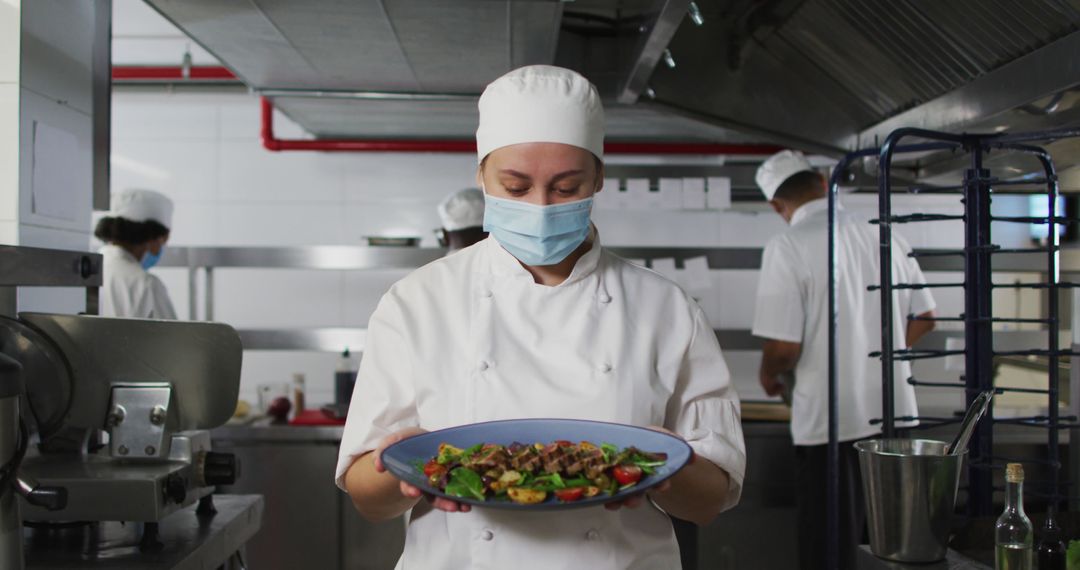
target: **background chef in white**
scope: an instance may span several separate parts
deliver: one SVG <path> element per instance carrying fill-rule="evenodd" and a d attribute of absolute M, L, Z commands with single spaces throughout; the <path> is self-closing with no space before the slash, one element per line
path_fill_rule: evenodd
<path fill-rule="evenodd" d="M 139 189 L 130 189 L 113 194 L 111 200 L 112 210 L 96 223 L 94 235 L 106 245 L 100 249 L 103 259 L 103 284 L 100 290 L 100 314 L 104 316 L 134 318 L 176 319 L 176 313 L 165 286 L 158 277 L 148 272 L 159 260 L 170 233 L 172 223 L 173 203 L 168 197 L 155 191 Z"/>
<path fill-rule="evenodd" d="M 602 187 L 603 111 L 594 86 L 575 72 L 546 65 L 515 69 L 489 85 L 479 101 L 478 179 L 486 194 L 485 226 L 491 238 L 419 269 L 390 288 L 371 318 L 366 349 L 343 437 L 336 477 L 362 514 L 377 521 L 411 510 L 405 549 L 398 568 L 539 568 L 648 569 L 680 567 L 679 554 L 669 517 L 656 506 L 680 518 L 704 524 L 738 502 L 746 463 L 738 400 L 714 333 L 698 305 L 673 283 L 648 270 L 630 264 L 603 249 L 589 219 L 592 197 Z M 617 505 L 564 512 L 514 512 L 470 507 L 444 500 L 420 501 L 420 491 L 386 474 L 376 457 L 384 446 L 420 431 L 490 420 L 534 417 L 582 418 L 664 428 L 688 440 L 697 458 L 645 501 L 640 496 Z"/>
<path fill-rule="evenodd" d="M 828 326 L 827 195 L 825 178 L 813 169 L 801 152 L 783 151 L 765 161 L 756 173 L 757 183 L 776 212 L 790 224 L 789 230 L 771 239 L 764 250 L 752 334 L 765 338 L 759 381 L 770 396 L 780 394 L 782 378 L 794 373 L 791 431 L 796 450 L 799 486 L 799 537 L 801 568 L 825 568 L 825 533 L 822 516 L 825 511 L 827 428 Z M 870 420 L 881 417 L 881 363 L 867 354 L 880 348 L 880 294 L 866 289 L 879 282 L 879 237 L 877 228 L 840 207 L 837 213 L 837 267 L 839 433 L 841 456 L 841 502 L 842 568 L 853 568 L 854 549 L 861 539 L 865 519 L 857 457 L 851 442 L 880 433 Z M 934 302 L 927 289 L 897 290 L 892 307 L 896 348 L 911 346 L 934 326 L 932 321 L 908 319 L 912 315 L 933 317 Z M 905 242 L 893 233 L 893 283 L 925 283 L 925 279 Z M 909 362 L 896 363 L 895 406 L 897 416 L 917 416 L 914 388 L 905 381 L 911 376 Z"/>
<path fill-rule="evenodd" d="M 438 206 L 438 213 L 442 224 L 440 241 L 448 250 L 448 254 L 470 246 L 481 241 L 487 237 L 487 232 L 483 229 L 484 211 L 484 195 L 482 191 L 476 188 L 467 188 L 453 193 L 446 197 Z"/>

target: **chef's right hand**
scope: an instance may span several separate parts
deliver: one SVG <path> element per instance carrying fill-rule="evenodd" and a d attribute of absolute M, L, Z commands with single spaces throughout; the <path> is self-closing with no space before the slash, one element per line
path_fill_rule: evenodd
<path fill-rule="evenodd" d="M 468 512 L 471 507 L 467 504 L 460 503 L 426 493 L 419 488 L 404 481 L 399 481 L 400 492 L 403 496 L 416 499 L 423 497 L 429 501 L 434 508 L 447 512 Z M 384 449 L 397 442 L 427 432 L 419 427 L 411 427 L 393 433 L 385 437 L 378 445 L 374 451 L 374 465 L 376 472 L 385 473 L 386 469 L 381 460 L 381 456 Z"/>

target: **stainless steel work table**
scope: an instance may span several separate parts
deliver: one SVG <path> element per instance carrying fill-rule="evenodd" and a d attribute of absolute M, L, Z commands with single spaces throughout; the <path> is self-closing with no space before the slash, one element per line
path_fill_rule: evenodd
<path fill-rule="evenodd" d="M 860 570 L 989 570 L 991 567 L 967 557 L 951 549 L 947 552 L 946 559 L 940 562 L 925 564 L 909 564 L 885 560 L 877 557 L 872 554 L 868 545 L 861 545 L 858 550 L 856 556 L 856 567 Z"/>
<path fill-rule="evenodd" d="M 196 570 L 217 569 L 228 563 L 260 529 L 263 516 L 263 497 L 256 495 L 215 495 L 213 500 L 218 513 L 210 516 L 198 516 L 194 506 L 166 517 L 159 524 L 160 538 L 163 548 L 156 552 L 139 552 L 139 538 L 142 525 L 137 523 L 102 522 L 66 529 L 26 529 L 26 565 L 28 570 L 74 570 L 86 568 L 97 570 Z"/>

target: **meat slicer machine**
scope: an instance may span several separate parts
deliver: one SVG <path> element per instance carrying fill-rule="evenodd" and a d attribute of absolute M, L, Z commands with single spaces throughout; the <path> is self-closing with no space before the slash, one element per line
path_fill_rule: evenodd
<path fill-rule="evenodd" d="M 213 511 L 211 496 L 214 486 L 233 483 L 239 471 L 233 455 L 212 452 L 208 429 L 223 425 L 233 414 L 238 396 L 242 351 L 237 331 L 221 323 L 120 319 L 81 315 L 22 313 L 16 318 L 0 316 L 0 376 L 21 375 L 22 392 L 17 407 L 9 406 L 0 381 L 0 450 L 1 456 L 0 483 L 11 483 L 23 498 L 20 505 L 0 486 L 0 549 L 6 548 L 3 538 L 21 509 L 22 519 L 44 526 L 76 521 L 123 521 L 144 523 L 142 548 L 154 549 L 156 522 L 199 501 L 201 510 Z M 13 420 L 12 408 L 20 412 L 20 420 Z"/>

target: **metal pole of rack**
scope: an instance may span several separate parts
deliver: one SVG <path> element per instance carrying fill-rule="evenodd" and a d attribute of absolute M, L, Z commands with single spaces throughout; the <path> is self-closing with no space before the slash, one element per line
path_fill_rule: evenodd
<path fill-rule="evenodd" d="M 887 439 L 896 437 L 895 431 L 893 333 L 892 301 L 893 297 L 892 268 L 892 242 L 891 197 L 890 181 L 892 156 L 896 145 L 901 136 L 894 132 L 880 148 L 879 161 L 879 283 L 881 298 L 880 316 L 881 321 L 882 417 L 882 436 Z"/>
<path fill-rule="evenodd" d="M 840 502 L 840 461 L 838 425 L 839 421 L 838 398 L 838 345 L 837 341 L 839 309 L 837 303 L 838 270 L 836 253 L 837 239 L 837 227 L 836 212 L 840 183 L 852 162 L 859 159 L 879 154 L 879 149 L 872 148 L 853 152 L 842 158 L 832 171 L 828 187 L 828 273 L 829 277 L 828 298 L 828 336 L 829 342 L 828 365 L 828 424 L 826 518 L 826 562 L 828 568 L 838 568 L 840 558 L 840 524 L 839 520 Z M 948 146 L 941 143 L 929 143 L 895 148 L 899 152 L 912 152 L 941 149 Z"/>
<path fill-rule="evenodd" d="M 1038 159 L 1044 171 L 1047 186 L 1048 214 L 1045 222 L 1047 226 L 1047 309 L 1048 341 L 1047 351 L 1049 364 L 1048 377 L 1048 440 L 1047 461 L 1049 465 L 1050 475 L 1048 498 L 1048 516 L 1056 516 L 1061 501 L 1060 490 L 1059 424 L 1060 418 L 1060 377 L 1059 370 L 1060 354 L 1060 238 L 1058 231 L 1057 199 L 1059 194 L 1059 184 L 1052 158 L 1043 147 L 1016 144 L 999 144 L 999 148 L 1027 153 Z"/>
<path fill-rule="evenodd" d="M 992 339 L 991 207 L 991 189 L 989 183 L 989 171 L 983 168 L 984 147 L 980 139 L 966 146 L 971 155 L 971 167 L 964 175 L 965 242 L 964 255 L 965 307 L 964 319 L 965 341 L 965 399 L 969 407 L 981 391 L 993 390 Z M 969 513 L 973 516 L 985 516 L 992 513 L 992 471 L 988 468 L 969 469 Z M 974 452 L 973 457 L 988 462 L 993 455 L 993 411 L 991 407 L 976 428 L 969 445 Z"/>
<path fill-rule="evenodd" d="M 861 155 L 857 152 L 846 156 L 836 165 L 830 177 L 828 191 L 828 273 L 829 277 L 828 298 L 828 337 L 829 341 L 828 364 L 828 438 L 826 479 L 827 483 L 826 496 L 826 562 L 828 568 L 837 568 L 840 560 L 839 511 L 839 458 L 837 388 L 837 336 L 838 316 L 836 302 L 836 290 L 838 281 L 836 257 L 837 226 L 836 219 L 836 204 L 840 179 L 846 171 L 850 161 Z"/>
<path fill-rule="evenodd" d="M 205 286 L 204 289 L 204 305 L 205 313 L 204 317 L 206 321 L 214 321 L 214 287 L 213 272 L 214 268 L 210 266 L 205 266 L 204 271 Z"/>
<path fill-rule="evenodd" d="M 197 274 L 198 268 L 193 265 L 188 265 L 188 312 L 189 320 L 193 321 L 197 320 Z"/>
<path fill-rule="evenodd" d="M 1059 432 L 1058 428 L 1060 399 L 1059 394 L 1059 355 L 1060 345 L 1059 336 L 1060 328 L 1059 285 L 1060 281 L 1059 264 L 1059 251 L 1060 241 L 1058 233 L 1057 214 L 1058 181 L 1053 164 L 1048 155 L 1043 153 L 1038 156 L 1046 172 L 1046 177 L 1049 183 L 1047 195 L 1048 203 L 1048 280 L 1050 287 L 1048 291 L 1048 315 L 1050 322 L 1048 328 L 1049 372 L 1048 383 L 1049 422 L 1050 426 L 1048 437 L 1048 459 L 1050 463 L 1051 478 L 1050 487 L 1050 501 L 1047 515 L 1052 518 L 1057 514 L 1060 498 L 1059 494 L 1060 486 Z"/>

